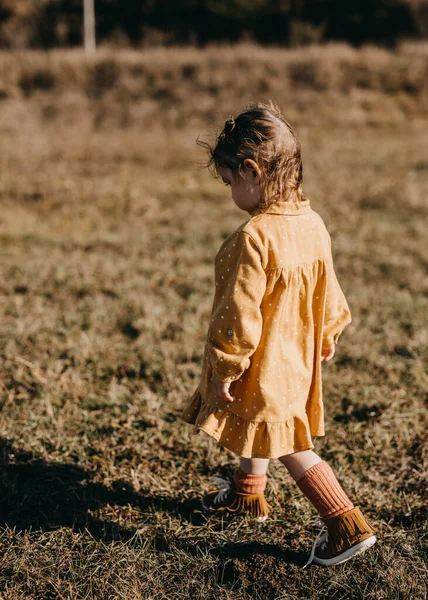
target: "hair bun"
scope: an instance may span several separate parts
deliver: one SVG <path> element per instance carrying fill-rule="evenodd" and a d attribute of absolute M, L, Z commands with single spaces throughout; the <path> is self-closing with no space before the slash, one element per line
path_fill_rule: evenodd
<path fill-rule="evenodd" d="M 225 134 L 229 134 L 234 130 L 235 126 L 235 121 L 234 117 L 231 117 L 225 122 L 224 129 Z"/>

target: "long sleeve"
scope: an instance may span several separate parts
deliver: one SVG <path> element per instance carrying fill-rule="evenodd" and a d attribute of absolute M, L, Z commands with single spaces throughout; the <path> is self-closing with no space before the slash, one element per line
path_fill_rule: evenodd
<path fill-rule="evenodd" d="M 262 265 L 261 255 L 253 238 L 243 231 L 239 230 L 227 238 L 221 247 L 215 259 L 215 292 L 211 320 L 207 337 L 208 358 L 212 367 L 212 372 L 220 381 L 229 382 L 238 379 L 250 365 L 250 358 L 258 346 L 261 337 L 263 322 L 260 306 L 266 287 L 266 275 Z"/>
<path fill-rule="evenodd" d="M 337 279 L 333 264 L 333 259 L 331 253 L 331 240 L 329 235 L 330 247 L 330 255 L 326 263 L 327 269 L 327 277 L 326 296 L 325 311 L 323 333 L 323 346 L 330 346 L 337 343 L 340 336 L 344 329 L 352 321 L 350 310 L 343 292 Z"/>

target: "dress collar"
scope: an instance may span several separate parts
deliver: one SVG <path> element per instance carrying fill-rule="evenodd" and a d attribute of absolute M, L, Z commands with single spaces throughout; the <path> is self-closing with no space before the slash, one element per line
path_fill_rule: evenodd
<path fill-rule="evenodd" d="M 310 200 L 308 199 L 299 202 L 293 201 L 285 201 L 281 200 L 271 204 L 271 205 L 264 209 L 257 208 L 252 211 L 248 211 L 251 216 L 252 217 L 259 214 L 298 215 L 310 212 L 311 210 Z"/>

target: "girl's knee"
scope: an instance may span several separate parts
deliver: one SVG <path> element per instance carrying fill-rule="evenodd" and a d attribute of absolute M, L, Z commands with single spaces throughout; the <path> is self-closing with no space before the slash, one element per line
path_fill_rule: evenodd
<path fill-rule="evenodd" d="M 280 457 L 278 458 L 287 469 L 292 477 L 295 479 L 299 478 L 304 472 L 322 460 L 316 453 L 311 450 L 304 450 Z"/>

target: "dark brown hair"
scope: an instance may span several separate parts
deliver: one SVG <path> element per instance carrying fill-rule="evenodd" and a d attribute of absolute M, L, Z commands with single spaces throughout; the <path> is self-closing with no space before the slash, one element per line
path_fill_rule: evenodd
<path fill-rule="evenodd" d="M 303 180 L 303 168 L 301 156 L 301 147 L 296 135 L 290 124 L 282 116 L 277 105 L 270 101 L 266 103 L 252 103 L 242 112 L 235 117 L 231 116 L 225 123 L 213 146 L 198 139 L 197 143 L 208 151 L 209 158 L 206 166 L 210 169 L 214 176 L 218 177 L 217 167 L 230 168 L 234 176 L 241 174 L 243 161 L 247 158 L 254 160 L 259 166 L 261 170 L 261 184 L 263 188 L 263 193 L 259 206 L 262 209 L 279 200 L 290 200 L 301 201 L 307 199 L 301 188 Z"/>

